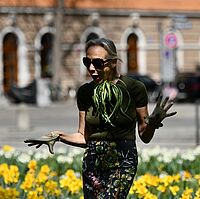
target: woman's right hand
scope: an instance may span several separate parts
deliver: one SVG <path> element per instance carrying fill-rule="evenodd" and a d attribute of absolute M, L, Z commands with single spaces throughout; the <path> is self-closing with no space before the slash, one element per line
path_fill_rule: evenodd
<path fill-rule="evenodd" d="M 50 132 L 52 133 L 49 133 L 48 135 L 40 137 L 41 138 L 34 138 L 28 139 L 23 142 L 28 143 L 28 146 L 35 146 L 36 144 L 36 148 L 38 148 L 42 146 L 44 144 L 46 144 L 48 146 L 49 150 L 49 152 L 53 154 L 53 152 L 54 154 L 53 149 L 55 142 L 60 140 L 59 135 L 60 134 L 54 133 Z"/>

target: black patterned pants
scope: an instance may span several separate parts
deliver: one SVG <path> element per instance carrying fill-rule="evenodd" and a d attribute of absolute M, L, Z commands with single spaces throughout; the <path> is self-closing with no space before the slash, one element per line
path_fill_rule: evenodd
<path fill-rule="evenodd" d="M 125 199 L 128 194 L 137 170 L 138 159 L 136 146 L 134 141 L 128 140 L 123 140 L 121 141 L 89 141 L 88 146 L 85 152 L 83 160 L 83 183 L 84 199 Z"/>

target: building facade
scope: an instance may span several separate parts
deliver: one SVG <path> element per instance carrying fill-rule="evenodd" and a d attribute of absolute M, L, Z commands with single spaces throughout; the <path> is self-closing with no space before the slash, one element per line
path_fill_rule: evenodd
<path fill-rule="evenodd" d="M 35 79 L 38 83 L 38 96 L 44 95 L 44 89 L 48 90 L 50 84 L 52 88 L 59 87 L 62 96 L 67 95 L 67 91 L 71 88 L 75 88 L 82 83 L 89 80 L 87 72 L 82 63 L 85 43 L 91 38 L 104 37 L 112 39 L 115 43 L 117 47 L 119 55 L 123 62 L 119 64 L 119 69 L 122 74 L 131 73 L 149 74 L 154 80 L 171 82 L 175 80 L 175 76 L 179 72 L 195 71 L 197 66 L 200 62 L 200 0 L 188 0 L 152 0 L 148 1 L 142 0 L 104 0 L 100 1 L 90 0 L 45 0 L 41 1 L 37 0 L 28 1 L 22 0 L 2 0 L 0 3 L 0 95 L 6 95 L 13 83 L 19 87 L 25 87 Z"/>

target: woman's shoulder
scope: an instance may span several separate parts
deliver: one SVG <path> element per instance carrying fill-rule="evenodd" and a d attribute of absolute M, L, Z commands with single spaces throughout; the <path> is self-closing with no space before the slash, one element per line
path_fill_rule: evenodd
<path fill-rule="evenodd" d="M 147 105 L 148 101 L 148 97 L 146 88 L 143 82 L 140 81 L 128 76 L 124 76 L 123 78 L 122 76 L 122 81 L 124 81 L 127 86 L 127 88 L 130 94 L 134 99 L 136 103 L 137 108 L 138 107 L 142 107 Z"/>
<path fill-rule="evenodd" d="M 92 82 L 87 82 L 81 85 L 78 90 L 82 90 L 94 88 L 94 81 L 90 81 Z"/>
<path fill-rule="evenodd" d="M 80 94 L 83 95 L 81 94 L 86 95 L 90 93 L 93 92 L 94 88 L 94 81 L 90 81 L 92 82 L 87 82 L 81 85 L 78 89 L 77 94 L 80 95 Z"/>
<path fill-rule="evenodd" d="M 144 84 L 140 81 L 129 76 L 125 75 L 124 75 L 120 77 L 122 78 L 121 79 L 126 85 L 127 86 L 132 88 L 139 87 L 144 87 Z"/>
<path fill-rule="evenodd" d="M 77 92 L 77 103 L 79 110 L 83 111 L 87 110 L 87 107 L 88 109 L 90 103 L 91 103 L 92 96 L 94 91 L 94 82 L 87 82 L 80 86 Z"/>

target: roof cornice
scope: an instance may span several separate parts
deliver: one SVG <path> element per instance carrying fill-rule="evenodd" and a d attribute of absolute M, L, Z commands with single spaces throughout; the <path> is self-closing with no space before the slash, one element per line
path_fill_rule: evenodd
<path fill-rule="evenodd" d="M 90 14 L 93 13 L 97 12 L 102 16 L 118 16 L 125 17 L 129 16 L 133 13 L 136 13 L 140 15 L 140 17 L 168 17 L 171 15 L 177 14 L 180 15 L 184 15 L 191 18 L 199 18 L 200 16 L 200 12 L 190 12 L 170 11 L 164 11 L 148 10 L 144 10 L 124 9 L 72 9 L 64 8 L 64 13 L 65 15 L 84 16 L 92 15 Z M 15 14 L 37 14 L 35 15 L 41 14 L 45 14 L 50 12 L 53 13 L 55 12 L 57 8 L 48 8 L 28 7 L 0 7 L 0 13 L 2 14 L 6 14 L 10 13 Z"/>

